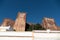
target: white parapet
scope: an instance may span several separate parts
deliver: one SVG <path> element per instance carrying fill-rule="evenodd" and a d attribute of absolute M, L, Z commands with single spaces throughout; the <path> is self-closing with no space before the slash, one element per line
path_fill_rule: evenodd
<path fill-rule="evenodd" d="M 32 40 L 32 32 L 0 32 L 0 40 Z"/>
<path fill-rule="evenodd" d="M 46 30 L 48 31 L 42 30 L 44 31 L 40 30 L 41 31 L 37 30 L 32 31 L 34 32 L 34 40 L 60 40 L 60 31 L 54 31 Z"/>
<path fill-rule="evenodd" d="M 35 30 L 32 32 L 17 32 L 13 31 L 7 32 L 0 32 L 0 40 L 60 40 L 60 31 L 52 31 L 40 30 Z"/>
<path fill-rule="evenodd" d="M 32 32 L 19 32 L 12 31 L 8 32 L 0 32 L 0 36 L 10 36 L 14 37 L 15 36 L 20 37 L 18 36 L 22 37 L 20 36 L 26 36 L 24 37 L 28 36 L 32 36 Z"/>

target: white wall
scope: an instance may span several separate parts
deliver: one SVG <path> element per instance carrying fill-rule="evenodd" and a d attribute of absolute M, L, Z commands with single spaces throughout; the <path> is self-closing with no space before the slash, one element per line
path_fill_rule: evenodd
<path fill-rule="evenodd" d="M 45 31 L 38 31 L 34 32 L 34 40 L 60 40 L 60 31 L 49 31 L 51 32 L 47 31 L 49 32 Z"/>
<path fill-rule="evenodd" d="M 32 40 L 32 32 L 0 32 L 0 40 Z"/>
<path fill-rule="evenodd" d="M 57 32 L 53 31 L 52 30 L 53 33 L 49 33 L 45 31 L 40 31 L 38 32 L 0 32 L 0 40 L 33 40 L 31 39 L 36 40 L 60 40 L 60 31 L 55 31 Z M 54 33 L 54 32 L 55 32 L 56 33 Z"/>

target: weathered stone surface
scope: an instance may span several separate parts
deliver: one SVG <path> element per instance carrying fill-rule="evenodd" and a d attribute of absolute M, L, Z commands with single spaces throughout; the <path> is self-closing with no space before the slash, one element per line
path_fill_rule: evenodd
<path fill-rule="evenodd" d="M 18 15 L 15 21 L 14 28 L 16 31 L 25 31 L 26 19 L 26 13 L 22 13 L 18 12 Z"/>
<path fill-rule="evenodd" d="M 54 19 L 50 18 L 44 18 L 42 24 L 42 26 L 46 29 L 57 30 L 57 27 L 54 21 Z"/>
<path fill-rule="evenodd" d="M 13 26 L 15 22 L 13 20 L 6 18 L 5 20 L 4 18 L 2 25 L 0 26 L 9 26 L 13 27 Z"/>
<path fill-rule="evenodd" d="M 60 31 L 60 27 L 58 27 L 59 32 Z"/>

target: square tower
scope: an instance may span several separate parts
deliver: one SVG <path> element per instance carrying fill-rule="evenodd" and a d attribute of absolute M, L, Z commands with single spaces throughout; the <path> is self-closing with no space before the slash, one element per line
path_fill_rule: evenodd
<path fill-rule="evenodd" d="M 57 30 L 57 27 L 55 23 L 53 18 L 46 18 L 46 16 L 43 20 L 42 26 L 47 29 L 56 30 Z"/>
<path fill-rule="evenodd" d="M 26 19 L 26 13 L 21 12 L 23 13 L 19 12 L 18 12 L 18 15 L 15 21 L 14 28 L 16 31 L 25 31 Z"/>

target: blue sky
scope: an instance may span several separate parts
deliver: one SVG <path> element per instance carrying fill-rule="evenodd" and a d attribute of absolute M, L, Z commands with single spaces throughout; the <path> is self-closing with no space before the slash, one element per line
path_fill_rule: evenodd
<path fill-rule="evenodd" d="M 34 23 L 41 23 L 44 16 L 45 17 L 54 18 L 57 25 L 60 26 L 60 0 L 0 0 L 0 22 L 1 24 L 4 18 L 9 18 L 15 20 L 17 15 L 18 11 L 25 12 L 27 13 L 27 22 Z"/>

